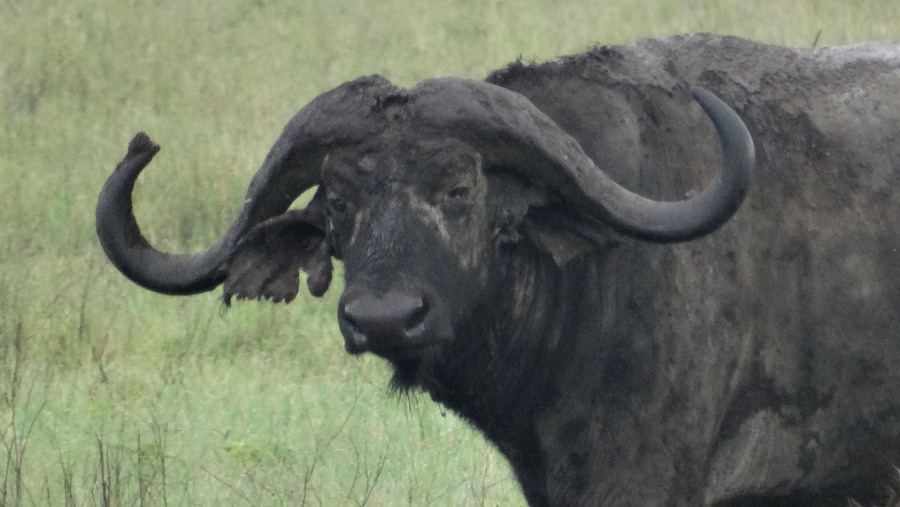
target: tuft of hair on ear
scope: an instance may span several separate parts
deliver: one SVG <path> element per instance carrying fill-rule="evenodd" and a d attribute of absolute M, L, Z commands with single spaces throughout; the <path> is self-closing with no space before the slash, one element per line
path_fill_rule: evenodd
<path fill-rule="evenodd" d="M 494 229 L 494 235 L 501 244 L 508 243 L 517 243 L 523 238 L 519 230 L 526 213 L 517 213 L 513 210 L 505 209 L 500 211 Z"/>
<path fill-rule="evenodd" d="M 239 299 L 265 299 L 275 302 L 291 302 L 299 292 L 299 273 L 301 269 L 308 274 L 307 286 L 311 294 L 318 297 L 324 294 L 331 282 L 332 270 L 331 256 L 324 231 L 315 223 L 311 222 L 305 210 L 292 210 L 282 215 L 259 224 L 242 237 L 229 258 L 223 298 L 225 305 L 229 307 L 232 297 Z"/>
<path fill-rule="evenodd" d="M 532 208 L 539 208 L 547 205 L 547 200 L 543 194 L 532 186 L 528 181 L 517 175 L 497 168 L 489 168 L 487 172 L 489 187 L 489 212 L 493 222 L 495 237 L 502 243 L 515 243 L 522 239 L 521 228 L 526 217 Z"/>

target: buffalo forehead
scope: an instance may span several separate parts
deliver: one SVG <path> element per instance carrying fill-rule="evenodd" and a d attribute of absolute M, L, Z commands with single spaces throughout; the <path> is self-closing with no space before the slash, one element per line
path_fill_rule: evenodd
<path fill-rule="evenodd" d="M 371 140 L 367 143 L 337 148 L 330 153 L 324 165 L 326 176 L 333 171 L 355 179 L 375 178 L 377 182 L 393 181 L 409 183 L 453 177 L 480 167 L 481 155 L 473 148 L 467 144 L 454 138 L 432 139 L 420 139 L 413 136 L 388 133 Z"/>

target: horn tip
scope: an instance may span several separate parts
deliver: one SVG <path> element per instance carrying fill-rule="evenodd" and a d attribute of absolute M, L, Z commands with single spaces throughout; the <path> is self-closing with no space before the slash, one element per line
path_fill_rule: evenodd
<path fill-rule="evenodd" d="M 127 156 L 131 157 L 147 153 L 154 154 L 160 150 L 160 146 L 152 141 L 150 138 L 145 132 L 141 131 L 136 134 L 129 143 L 128 148 Z"/>

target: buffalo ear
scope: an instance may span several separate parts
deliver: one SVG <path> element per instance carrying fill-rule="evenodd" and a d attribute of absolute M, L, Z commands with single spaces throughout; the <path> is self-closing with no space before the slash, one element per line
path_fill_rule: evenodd
<path fill-rule="evenodd" d="M 618 241 L 601 232 L 603 228 L 588 222 L 582 216 L 573 216 L 572 211 L 564 208 L 555 196 L 551 196 L 520 177 L 509 173 L 496 171 L 489 174 L 490 198 L 490 210 L 494 226 L 495 238 L 504 243 L 527 241 L 535 247 L 551 256 L 556 264 L 561 267 L 570 261 L 598 249 L 611 247 Z"/>
<path fill-rule="evenodd" d="M 545 206 L 547 201 L 544 195 L 535 189 L 526 181 L 520 177 L 511 173 L 503 171 L 490 171 L 488 175 L 489 197 L 489 212 L 495 239 L 502 243 L 514 243 L 523 239 L 523 226 L 526 216 L 531 208 Z"/>
<path fill-rule="evenodd" d="M 224 284 L 224 299 L 227 306 L 233 296 L 239 299 L 267 299 L 277 302 L 291 302 L 299 291 L 299 269 L 307 272 L 307 288 L 313 296 L 321 297 L 329 287 L 332 276 L 331 255 L 319 215 L 311 211 L 312 205 L 304 210 L 293 210 L 275 218 L 265 221 L 253 228 L 241 238 L 231 255 L 227 268 L 228 274 Z"/>
<path fill-rule="evenodd" d="M 610 248 L 619 242 L 615 239 L 597 232 L 593 226 L 587 226 L 580 220 L 556 210 L 548 209 L 532 209 L 527 218 L 523 227 L 524 234 L 535 247 L 550 255 L 557 266 L 561 267 L 573 260 L 595 251 Z"/>

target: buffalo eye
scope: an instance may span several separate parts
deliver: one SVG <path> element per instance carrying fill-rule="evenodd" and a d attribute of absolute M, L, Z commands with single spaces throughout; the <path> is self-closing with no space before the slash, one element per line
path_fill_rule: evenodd
<path fill-rule="evenodd" d="M 347 203 L 342 199 L 335 197 L 333 197 L 328 199 L 329 206 L 332 211 L 337 214 L 344 214 L 347 210 Z"/>
<path fill-rule="evenodd" d="M 466 198 L 470 193 L 470 188 L 466 186 L 460 186 L 455 188 L 448 192 L 448 196 L 452 199 L 457 200 Z"/>

